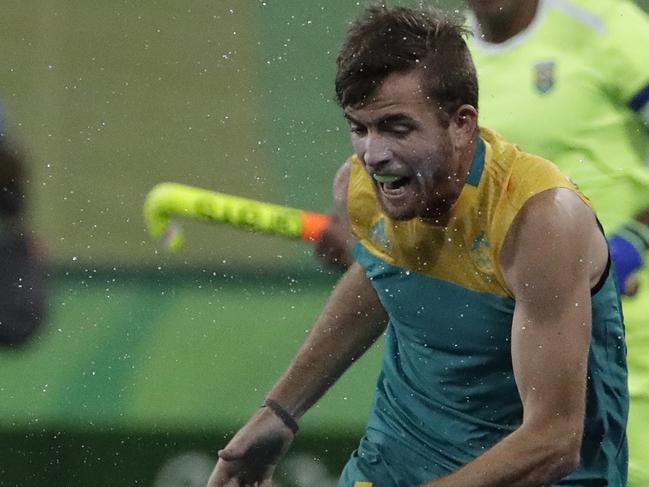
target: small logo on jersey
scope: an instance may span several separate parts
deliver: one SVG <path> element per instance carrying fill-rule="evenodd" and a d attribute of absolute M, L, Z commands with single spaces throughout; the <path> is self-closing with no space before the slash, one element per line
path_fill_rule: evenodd
<path fill-rule="evenodd" d="M 473 242 L 471 253 L 472 259 L 478 270 L 482 273 L 491 276 L 493 273 L 493 264 L 490 252 L 491 248 L 490 242 L 486 238 L 485 232 L 482 232 L 477 235 Z"/>
<path fill-rule="evenodd" d="M 553 61 L 542 61 L 544 62 L 539 62 L 534 65 L 535 75 L 535 86 L 538 92 L 545 94 L 552 90 L 555 84 L 555 73 L 556 63 Z"/>
<path fill-rule="evenodd" d="M 391 245 L 388 239 L 385 234 L 385 222 L 383 218 L 382 218 L 370 228 L 368 236 L 369 240 L 378 246 L 386 250 L 390 250 Z"/>

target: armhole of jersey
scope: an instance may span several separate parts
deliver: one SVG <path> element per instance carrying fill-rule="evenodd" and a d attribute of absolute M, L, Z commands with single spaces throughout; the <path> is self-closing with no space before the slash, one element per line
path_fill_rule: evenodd
<path fill-rule="evenodd" d="M 362 241 L 357 240 L 353 246 L 352 251 L 352 255 L 355 261 L 359 262 L 360 263 L 362 255 L 366 250 L 361 242 Z"/>
<path fill-rule="evenodd" d="M 555 184 L 540 189 L 534 193 L 525 198 L 520 206 L 511 204 L 511 200 L 505 198 L 504 202 L 511 205 L 514 210 L 506 225 L 501 227 L 499 231 L 497 240 L 499 243 L 494 254 L 495 270 L 496 278 L 503 289 L 509 297 L 514 298 L 514 295 L 507 284 L 501 269 L 500 258 L 500 253 L 513 224 L 517 216 L 530 199 L 546 191 L 561 189 L 566 189 L 576 194 L 591 210 L 592 206 L 587 198 L 574 186 L 568 183 L 562 184 L 553 183 Z M 602 276 L 601 282 L 598 282 L 594 289 L 602 286 L 606 280 L 608 273 L 608 267 Z M 605 236 L 604 231 L 598 220 L 597 223 L 603 235 Z"/>
<path fill-rule="evenodd" d="M 601 289 L 604 285 L 609 276 L 612 262 L 611 260 L 610 251 L 607 243 L 607 261 L 606 266 L 596 285 L 592 288 L 590 292 L 591 296 L 596 295 Z M 596 222 L 604 238 L 606 238 L 603 227 L 598 219 L 596 217 Z"/>
<path fill-rule="evenodd" d="M 611 263 L 610 253 L 609 253 L 606 266 L 604 271 L 597 284 L 592 288 L 590 292 L 591 296 L 596 295 L 601 289 L 604 285 L 610 273 Z"/>

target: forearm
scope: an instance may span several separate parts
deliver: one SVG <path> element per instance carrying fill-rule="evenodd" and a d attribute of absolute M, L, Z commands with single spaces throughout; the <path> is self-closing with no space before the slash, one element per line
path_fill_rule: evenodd
<path fill-rule="evenodd" d="M 380 303 L 363 270 L 358 264 L 354 264 L 339 282 L 315 323 L 309 335 L 286 371 L 267 395 L 279 403 L 296 419 L 300 417 L 316 402 L 350 365 L 366 351 L 384 330 L 387 322 L 387 316 Z"/>
<path fill-rule="evenodd" d="M 581 431 L 571 431 L 563 425 L 557 424 L 533 428 L 523 426 L 505 438 L 485 453 L 449 476 L 425 484 L 421 487 L 539 487 L 549 485 L 564 477 L 578 466 Z"/>

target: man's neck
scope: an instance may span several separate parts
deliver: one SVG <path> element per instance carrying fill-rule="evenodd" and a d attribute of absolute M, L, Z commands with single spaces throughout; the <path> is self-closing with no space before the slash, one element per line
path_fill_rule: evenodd
<path fill-rule="evenodd" d="M 518 2 L 514 2 L 514 6 L 508 11 L 503 11 L 492 14 L 476 14 L 478 23 L 484 40 L 487 42 L 497 44 L 505 42 L 523 31 L 531 24 L 536 15 L 540 0 L 521 0 Z"/>

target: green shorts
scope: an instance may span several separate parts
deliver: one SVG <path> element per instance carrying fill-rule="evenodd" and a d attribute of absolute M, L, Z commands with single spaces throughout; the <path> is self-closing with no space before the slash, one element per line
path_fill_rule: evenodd
<path fill-rule="evenodd" d="M 461 466 L 442 465 L 430 461 L 420 454 L 397 441 L 388 438 L 384 435 L 368 428 L 366 436 L 362 438 L 358 447 L 353 453 L 345 467 L 338 482 L 338 487 L 413 487 L 448 475 Z M 605 485 L 600 477 L 592 480 L 565 479 L 553 485 L 555 487 L 597 487 Z M 646 483 L 630 483 L 628 487 L 649 487 Z"/>
<path fill-rule="evenodd" d="M 444 466 L 434 463 L 410 449 L 406 448 L 398 442 L 390 439 L 378 432 L 368 429 L 366 436 L 362 438 L 358 447 L 353 453 L 343 471 L 338 483 L 338 487 L 411 487 L 451 473 L 453 469 L 448 466 Z"/>
<path fill-rule="evenodd" d="M 361 441 L 358 449 L 354 451 L 350 459 L 344 469 L 338 483 L 338 487 L 390 487 L 400 485 L 405 485 L 398 482 L 391 470 L 390 466 L 379 452 L 375 445 L 370 442 L 365 436 Z"/>

